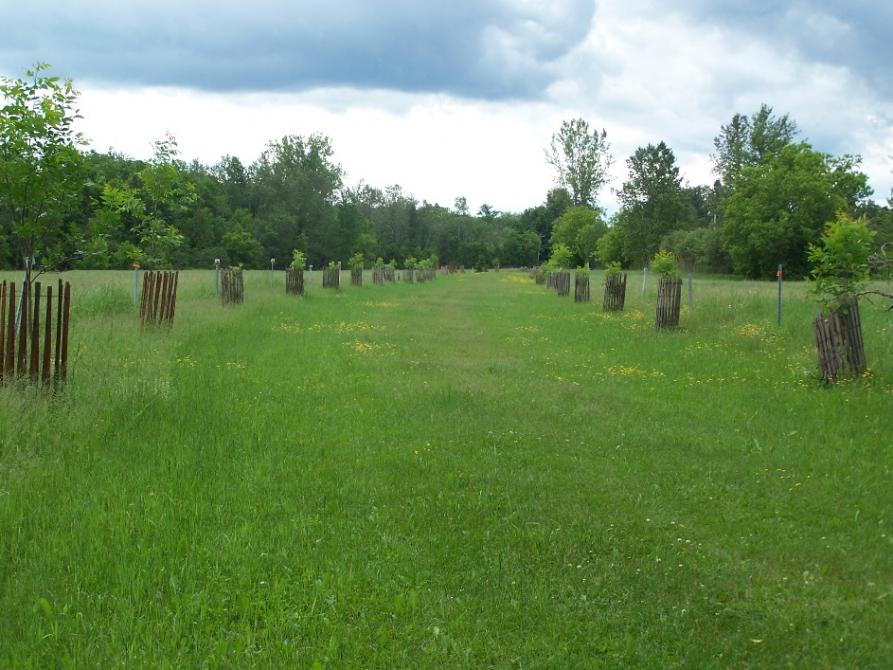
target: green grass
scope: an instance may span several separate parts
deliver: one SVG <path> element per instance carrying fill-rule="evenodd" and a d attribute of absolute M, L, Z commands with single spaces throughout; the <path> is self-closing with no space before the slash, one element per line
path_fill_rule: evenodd
<path fill-rule="evenodd" d="M 783 327 L 775 328 L 775 285 L 696 277 L 694 310 L 684 310 L 679 331 L 653 331 L 654 286 L 640 299 L 641 275 L 631 275 L 625 314 L 601 314 L 601 274 L 593 276 L 593 305 L 576 305 L 511 272 L 441 277 L 429 284 L 322 290 L 317 272 L 306 299 L 285 297 L 281 274 L 246 272 L 246 304 L 222 309 L 214 297 L 212 272 L 183 272 L 174 330 L 142 333 L 129 299 L 130 273 L 70 273 L 74 297 L 71 382 L 56 399 L 32 390 L 0 389 L 0 667 L 318 668 L 885 668 L 893 657 L 893 317 L 879 305 L 862 307 L 870 376 L 828 389 L 817 381 L 810 319 L 815 310 L 803 285 L 788 283 Z"/>

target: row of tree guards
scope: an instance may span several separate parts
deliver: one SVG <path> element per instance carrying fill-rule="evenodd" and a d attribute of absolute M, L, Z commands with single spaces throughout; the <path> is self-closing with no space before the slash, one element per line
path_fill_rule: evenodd
<path fill-rule="evenodd" d="M 603 295 L 603 311 L 607 312 L 620 311 L 624 310 L 627 282 L 627 274 L 622 272 L 611 272 L 606 274 Z M 565 270 L 548 272 L 544 272 L 537 267 L 531 274 L 538 285 L 544 285 L 556 291 L 559 296 L 568 296 L 570 291 L 570 271 Z M 590 303 L 590 275 L 588 271 L 576 271 L 574 279 L 574 301 L 580 303 Z M 679 301 L 677 296 L 675 303 L 676 322 L 671 324 L 666 318 L 661 318 L 661 314 L 673 314 L 672 303 L 669 311 L 661 304 L 659 288 L 659 294 L 657 327 L 660 328 L 678 325 Z M 678 284 L 677 294 L 681 294 L 681 280 L 676 280 Z"/>
<path fill-rule="evenodd" d="M 60 279 L 55 294 L 52 286 L 43 287 L 40 282 L 24 282 L 18 296 L 15 283 L 3 281 L 0 285 L 0 384 L 16 381 L 25 381 L 55 386 L 66 380 L 68 368 L 69 328 L 71 305 L 71 286 Z"/>
<path fill-rule="evenodd" d="M 837 306 L 819 314 L 812 320 L 819 366 L 822 377 L 829 382 L 858 377 L 867 370 L 867 364 L 857 295 L 845 295 Z M 656 305 L 655 326 L 658 330 L 678 327 L 681 308 L 682 277 L 663 276 L 659 279 Z M 627 281 L 627 273 L 609 272 L 605 277 L 603 312 L 622 311 L 624 307 Z M 561 296 L 569 295 L 570 271 L 564 270 L 543 273 L 538 267 L 531 272 L 537 284 L 544 284 Z M 585 303 L 590 301 L 590 276 L 588 271 L 576 271 L 574 301 Z M 780 265 L 777 272 L 778 288 L 778 325 L 781 326 L 783 269 Z"/>

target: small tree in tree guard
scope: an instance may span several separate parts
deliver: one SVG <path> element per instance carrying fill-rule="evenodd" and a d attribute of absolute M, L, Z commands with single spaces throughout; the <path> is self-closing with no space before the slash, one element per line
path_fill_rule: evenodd
<path fill-rule="evenodd" d="M 294 248 L 292 260 L 289 266 L 286 270 L 286 294 L 304 296 L 304 268 L 306 260 L 304 253 Z"/>
<path fill-rule="evenodd" d="M 323 288 L 329 288 L 340 289 L 340 264 L 331 261 L 328 266 L 323 269 Z"/>
<path fill-rule="evenodd" d="M 303 269 L 293 268 L 290 267 L 286 269 L 286 294 L 293 295 L 304 296 L 304 282 Z"/>
<path fill-rule="evenodd" d="M 169 327 L 173 324 L 175 314 L 178 279 L 178 272 L 149 271 L 143 275 L 143 286 L 139 309 L 141 327 L 161 325 Z"/>
<path fill-rule="evenodd" d="M 373 285 L 382 285 L 384 282 L 384 263 L 382 258 L 378 257 L 375 262 L 373 266 Z"/>
<path fill-rule="evenodd" d="M 570 272 L 567 270 L 563 270 L 556 273 L 555 280 L 555 287 L 558 296 L 565 296 L 569 295 L 570 283 Z"/>
<path fill-rule="evenodd" d="M 678 262 L 674 255 L 670 251 L 661 250 L 656 253 L 651 264 L 652 270 L 659 276 L 655 326 L 658 330 L 677 327 L 679 323 L 679 319 L 681 303 L 682 281 L 679 271 Z"/>
<path fill-rule="evenodd" d="M 350 258 L 351 272 L 351 286 L 362 286 L 364 260 L 362 253 L 357 252 Z"/>
<path fill-rule="evenodd" d="M 808 257 L 813 269 L 811 275 L 814 281 L 814 292 L 820 296 L 827 313 L 820 313 L 813 321 L 820 370 L 824 379 L 830 382 L 861 375 L 867 368 L 858 302 L 858 294 L 869 278 L 871 248 L 874 235 L 864 219 L 855 219 L 841 212 L 836 219 L 827 225 L 819 245 L 810 246 Z"/>
<path fill-rule="evenodd" d="M 21 381 L 40 382 L 47 386 L 52 381 L 57 384 L 63 382 L 67 376 L 71 288 L 69 283 L 59 280 L 55 297 L 52 287 L 48 285 L 44 296 L 40 282 L 24 283 L 19 297 L 21 310 L 17 310 L 17 299 L 15 283 L 1 282 L 0 287 L 0 384 L 17 380 Z M 43 328 L 40 321 L 42 312 L 44 316 Z M 42 297 L 46 299 L 42 310 Z M 20 320 L 16 329 L 17 314 Z M 55 335 L 53 320 L 55 310 Z"/>
<path fill-rule="evenodd" d="M 605 285 L 603 303 L 603 311 L 607 312 L 612 311 L 621 311 L 624 309 L 627 278 L 626 273 L 623 273 L 619 262 L 613 262 L 606 267 Z"/>
<path fill-rule="evenodd" d="M 242 304 L 244 300 L 244 293 L 243 272 L 241 268 L 230 268 L 221 271 L 221 300 L 223 305 Z"/>
<path fill-rule="evenodd" d="M 574 299 L 575 303 L 586 303 L 590 302 L 590 274 L 588 270 L 581 268 L 575 272 L 575 290 Z"/>

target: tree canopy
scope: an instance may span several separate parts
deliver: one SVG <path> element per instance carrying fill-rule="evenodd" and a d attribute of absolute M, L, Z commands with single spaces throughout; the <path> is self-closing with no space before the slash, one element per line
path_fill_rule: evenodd
<path fill-rule="evenodd" d="M 585 205 L 595 208 L 597 204 L 598 192 L 608 182 L 608 171 L 613 161 L 611 154 L 606 131 L 590 130 L 588 122 L 581 118 L 576 118 L 562 123 L 560 130 L 552 136 L 550 148 L 547 154 L 547 160 L 557 171 L 558 181 L 561 186 L 567 188 L 574 205 Z"/>
<path fill-rule="evenodd" d="M 628 266 L 647 263 L 661 247 L 674 253 L 685 267 L 757 277 L 770 277 L 779 262 L 786 265 L 788 276 L 806 275 L 808 245 L 818 243 L 824 225 L 840 213 L 863 216 L 873 234 L 872 267 L 887 268 L 893 241 L 892 206 L 868 201 L 870 190 L 857 157 L 824 155 L 805 143 L 791 144 L 798 131 L 795 121 L 765 105 L 752 115 L 735 114 L 714 139 L 717 181 L 709 185 L 685 185 L 673 150 L 663 140 L 640 147 L 626 161 L 628 177 L 617 192 L 620 208 L 608 221 L 596 202 L 612 161 L 606 130 L 593 130 L 583 118 L 565 121 L 553 138 L 548 156 L 561 185 L 545 192 L 542 202 L 521 212 L 505 212 L 485 202 L 474 213 L 460 194 L 449 207 L 419 199 L 398 185 L 346 184 L 330 138 L 320 134 L 288 135 L 271 141 L 251 165 L 227 154 L 212 166 L 181 160 L 175 137 L 160 137 L 149 160 L 137 160 L 111 152 L 83 151 L 75 129 L 77 93 L 71 83 L 48 75 L 46 65 L 38 65 L 18 80 L 0 79 L 0 267 L 21 267 L 23 258 L 37 256 L 42 264 L 70 268 L 128 268 L 136 260 L 146 267 L 212 267 L 216 258 L 224 264 L 266 268 L 274 257 L 283 268 L 299 248 L 307 266 L 319 267 L 360 254 L 368 262 L 380 258 L 402 263 L 413 257 L 466 266 L 533 266 L 555 256 L 565 265 L 621 262 Z"/>

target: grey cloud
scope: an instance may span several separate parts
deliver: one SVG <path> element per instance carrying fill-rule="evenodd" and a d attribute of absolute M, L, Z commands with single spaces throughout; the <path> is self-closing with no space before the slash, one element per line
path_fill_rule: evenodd
<path fill-rule="evenodd" d="M 846 68 L 855 79 L 861 80 L 885 96 L 893 94 L 893 81 L 889 76 L 889 63 L 893 62 L 893 39 L 890 31 L 893 24 L 893 4 L 870 0 L 831 0 L 827 1 L 803 0 L 796 2 L 774 2 L 770 0 L 751 0 L 744 2 L 733 0 L 689 0 L 676 6 L 676 10 L 684 12 L 708 24 L 719 23 L 738 30 L 745 34 L 758 36 L 777 45 L 796 49 L 805 60 Z"/>
<path fill-rule="evenodd" d="M 340 2 L 263 0 L 251 3 L 146 1 L 75 3 L 65 6 L 51 0 L 33 0 L 0 10 L 3 23 L 18 27 L 0 43 L 0 71 L 15 75 L 38 60 L 51 62 L 56 70 L 77 79 L 137 85 L 176 85 L 214 91 L 304 90 L 319 87 L 381 88 L 417 92 L 437 92 L 482 99 L 537 98 L 558 75 L 557 62 L 586 37 L 595 9 L 592 0 L 558 0 L 549 4 L 523 0 L 459 0 L 445 4 L 402 0 L 344 0 Z"/>

